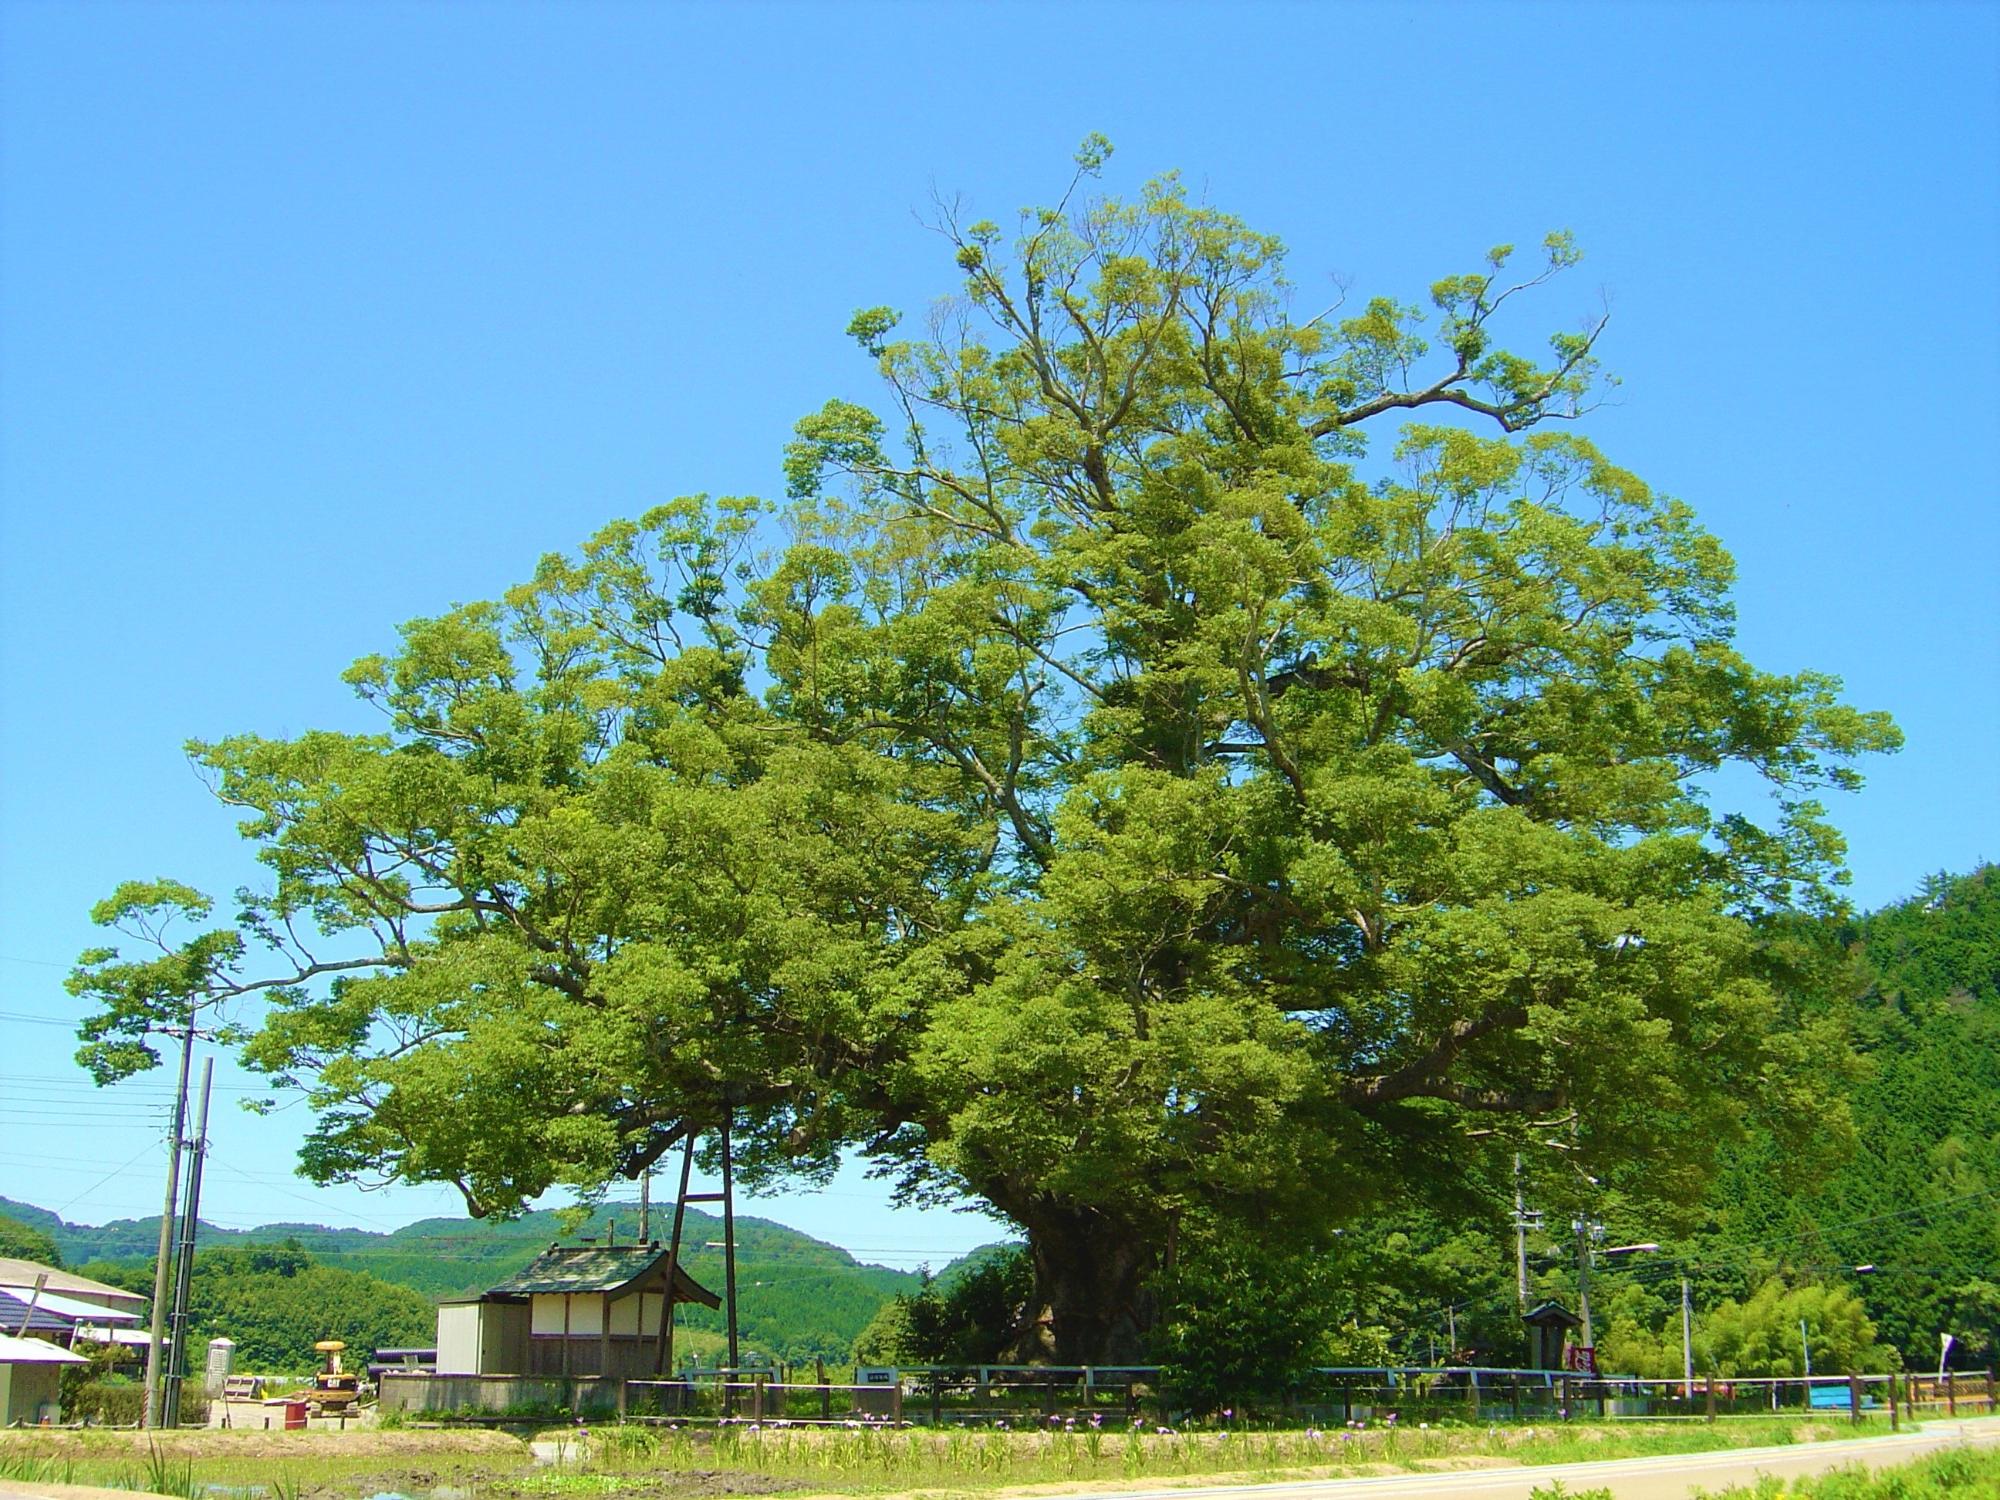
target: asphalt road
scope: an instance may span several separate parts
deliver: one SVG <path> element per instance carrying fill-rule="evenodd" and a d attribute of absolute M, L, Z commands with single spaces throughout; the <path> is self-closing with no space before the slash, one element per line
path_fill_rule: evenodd
<path fill-rule="evenodd" d="M 1618 1500 L 1686 1500 L 1698 1488 L 1708 1490 L 1753 1483 L 1761 1473 L 1789 1477 L 1820 1473 L 1857 1462 L 1874 1469 L 1899 1464 L 1957 1444 L 2000 1448 L 2000 1416 L 1956 1421 L 1930 1421 L 1917 1431 L 1891 1436 L 1694 1454 L 1515 1468 L 1310 1482 L 1125 1491 L 1094 1495 L 1091 1500 L 1196 1500 L 1200 1497 L 1242 1497 L 1247 1500 L 1417 1500 L 1421 1497 L 1475 1497 L 1479 1500 L 1528 1500 L 1533 1490 L 1559 1480 L 1570 1492 L 1607 1487 Z"/>

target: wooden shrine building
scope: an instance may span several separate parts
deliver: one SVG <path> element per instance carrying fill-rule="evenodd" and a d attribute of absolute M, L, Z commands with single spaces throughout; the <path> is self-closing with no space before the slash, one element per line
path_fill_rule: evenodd
<path fill-rule="evenodd" d="M 1581 1326 L 1582 1319 L 1558 1302 L 1545 1301 L 1522 1315 L 1522 1320 L 1528 1329 L 1530 1348 L 1529 1369 L 1552 1371 L 1570 1368 L 1571 1364 L 1566 1355 L 1566 1346 L 1571 1332 Z"/>
<path fill-rule="evenodd" d="M 657 1242 L 628 1246 L 552 1246 L 520 1272 L 476 1298 L 439 1304 L 437 1375 L 514 1375 L 651 1379 L 659 1374 L 667 1301 L 718 1308 L 721 1298 L 692 1279 Z"/>

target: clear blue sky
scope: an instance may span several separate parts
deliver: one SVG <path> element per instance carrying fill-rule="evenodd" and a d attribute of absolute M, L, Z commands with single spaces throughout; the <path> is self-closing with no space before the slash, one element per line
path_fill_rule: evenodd
<path fill-rule="evenodd" d="M 609 519 L 692 490 L 775 493 L 789 424 L 830 396 L 871 397 L 871 373 L 840 331 L 857 305 L 919 307 L 954 283 L 947 254 L 914 220 L 935 183 L 998 218 L 1059 191 L 1075 142 L 1094 129 L 1116 141 L 1111 189 L 1176 166 L 1212 201 L 1286 237 L 1305 296 L 1334 275 L 1409 300 L 1495 243 L 1573 228 L 1589 258 L 1542 306 L 1552 328 L 1613 299 L 1606 357 L 1625 385 L 1589 429 L 1620 461 L 1694 504 L 1740 560 L 1741 641 L 1760 665 L 1837 672 L 1860 704 L 1893 710 L 1910 744 L 1839 808 L 1863 905 L 1906 895 L 1924 873 L 2000 855 L 2000 591 L 2000 452 L 1999 9 L 1991 5 L 344 5 L 12 4 L 0 8 L 4 159 L 0 164 L 0 705 L 0 1191 L 90 1222 L 157 1211 L 161 1076 L 95 1095 L 72 1065 L 64 969 L 94 937 L 84 913 L 121 878 L 171 873 L 224 894 L 255 874 L 248 850 L 180 757 L 185 737 L 362 725 L 337 673 L 408 618 L 496 592 Z M 301 1114 L 258 1120 L 221 1108 L 206 1207 L 228 1225 L 292 1218 L 382 1227 L 458 1206 L 448 1193 L 319 1191 L 288 1175 Z M 984 1220 L 888 1212 L 870 1183 L 760 1209 L 880 1260 L 938 1262 L 994 1233 Z"/>

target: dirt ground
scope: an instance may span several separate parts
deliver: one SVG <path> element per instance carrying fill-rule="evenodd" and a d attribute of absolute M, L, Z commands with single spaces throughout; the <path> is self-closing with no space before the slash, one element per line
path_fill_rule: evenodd
<path fill-rule="evenodd" d="M 229 1400 L 218 1398 L 210 1401 L 208 1426 L 255 1430 L 284 1430 L 284 1409 L 282 1403 L 257 1400 Z M 342 1431 L 373 1426 L 377 1418 L 377 1408 L 370 1406 L 347 1414 L 344 1418 L 329 1416 L 309 1416 L 306 1431 Z"/>
<path fill-rule="evenodd" d="M 623 1487 L 616 1492 L 618 1500 L 706 1500 L 710 1497 L 773 1495 L 783 1493 L 797 1494 L 807 1487 L 799 1481 L 778 1479 L 753 1473 L 724 1470 L 681 1470 L 660 1473 L 656 1478 L 629 1474 L 618 1476 Z M 502 1500 L 528 1493 L 501 1480 L 488 1482 L 481 1489 L 481 1496 Z"/>

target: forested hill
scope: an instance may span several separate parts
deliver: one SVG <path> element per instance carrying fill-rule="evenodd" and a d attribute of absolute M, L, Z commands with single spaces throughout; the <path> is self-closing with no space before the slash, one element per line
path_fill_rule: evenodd
<path fill-rule="evenodd" d="M 1854 1278 L 1883 1339 L 1916 1364 L 1936 1361 L 1939 1332 L 1954 1331 L 1965 1355 L 1990 1361 L 2000 1350 L 2000 867 L 1988 866 L 1964 877 L 1934 876 L 1918 896 L 1855 921 L 1844 935 L 1852 965 L 1854 1042 L 1869 1066 L 1847 1092 L 1859 1136 L 1855 1155 L 1818 1190 L 1794 1197 L 1774 1192 L 1753 1151 L 1714 1196 L 1728 1207 L 1719 1237 L 1770 1250 L 1796 1272 L 1852 1276 L 1855 1265 L 1875 1268 Z"/>
<path fill-rule="evenodd" d="M 748 1345 L 782 1358 L 845 1360 L 855 1339 L 887 1298 L 919 1286 L 917 1275 L 859 1262 L 846 1251 L 764 1218 L 737 1217 L 740 1323 Z M 202 1248 L 297 1243 L 320 1266 L 360 1271 L 435 1298 L 477 1293 L 512 1274 L 555 1239 L 568 1240 L 555 1211 L 540 1211 L 503 1223 L 440 1218 L 423 1220 L 388 1233 L 281 1222 L 241 1231 L 201 1224 L 197 1242 Z M 158 1217 L 93 1226 L 69 1223 L 39 1207 L 0 1198 L 0 1215 L 13 1217 L 53 1238 L 67 1265 L 150 1262 L 158 1237 Z M 719 1219 L 691 1208 L 687 1214 L 685 1263 L 696 1278 L 719 1291 L 722 1278 Z M 614 1229 L 620 1242 L 637 1237 L 637 1203 L 608 1204 L 574 1234 L 603 1236 Z M 691 1327 L 722 1326 L 719 1314 L 692 1307 L 682 1314 Z M 664 1241 L 671 1205 L 654 1219 L 654 1233 Z"/>

